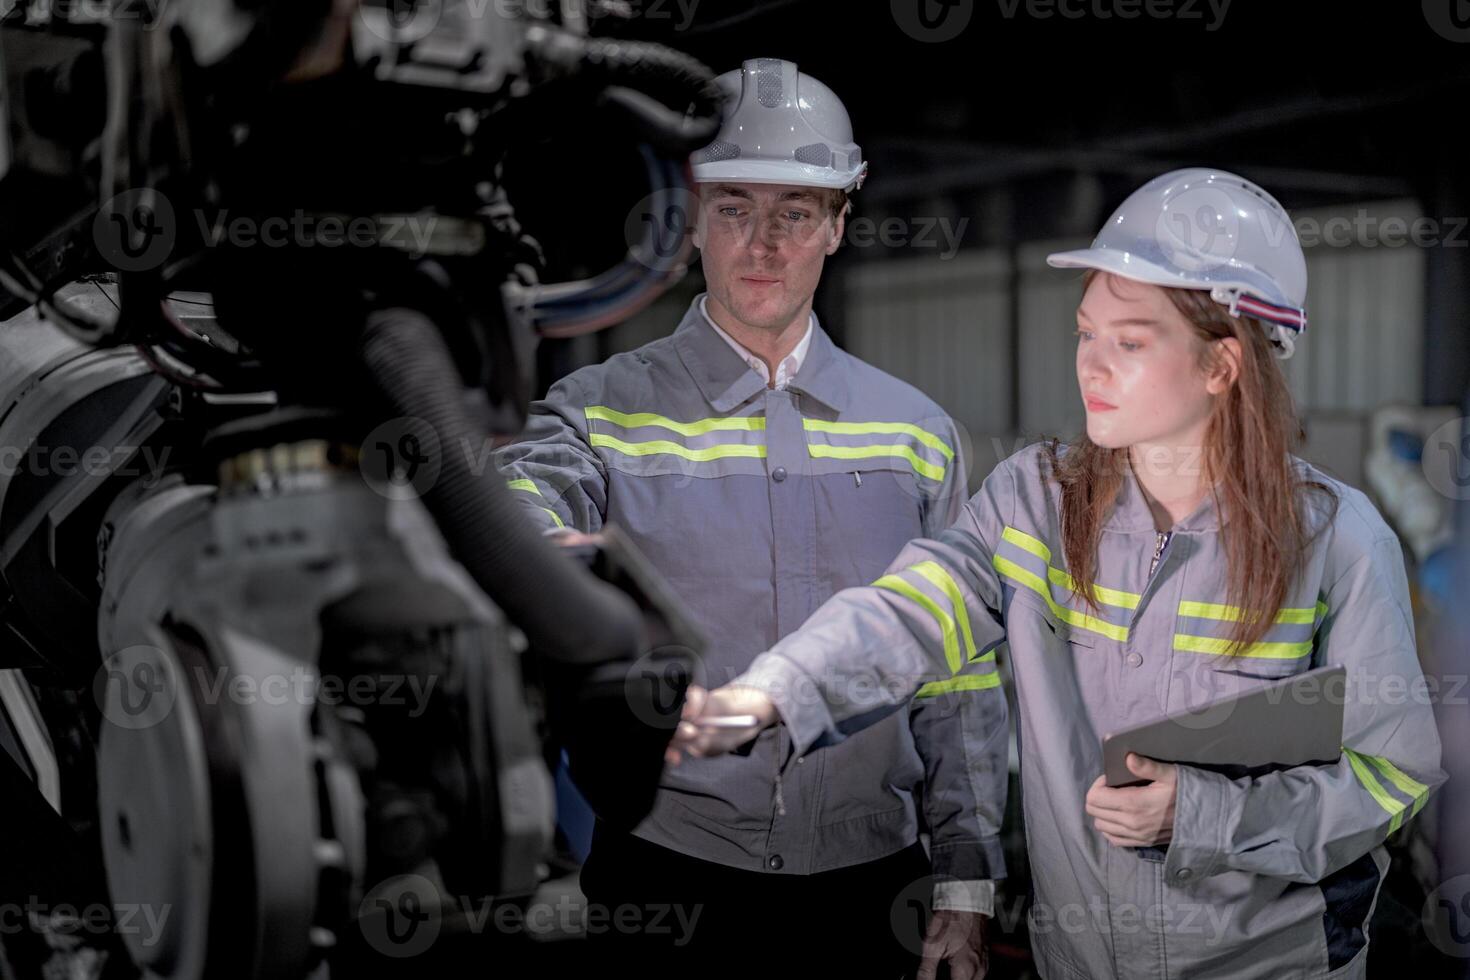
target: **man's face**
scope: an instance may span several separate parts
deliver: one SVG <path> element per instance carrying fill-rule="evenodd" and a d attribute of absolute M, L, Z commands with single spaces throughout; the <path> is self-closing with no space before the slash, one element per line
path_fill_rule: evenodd
<path fill-rule="evenodd" d="M 840 245 L 844 219 L 831 217 L 826 190 L 803 186 L 750 183 L 712 183 L 700 185 L 701 211 L 694 238 L 702 253 L 702 262 L 709 295 L 741 322 L 757 329 L 780 330 L 807 313 L 827 256 L 833 254 Z"/>

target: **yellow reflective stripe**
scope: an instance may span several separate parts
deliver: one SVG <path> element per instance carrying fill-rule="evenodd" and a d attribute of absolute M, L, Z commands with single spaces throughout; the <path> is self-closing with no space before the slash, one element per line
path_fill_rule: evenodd
<path fill-rule="evenodd" d="M 1244 615 L 1244 611 L 1239 607 L 1218 604 L 1188 601 L 1180 601 L 1179 614 L 1183 616 L 1233 622 L 1240 621 Z M 1312 624 L 1319 613 L 1326 613 L 1327 606 L 1320 602 L 1315 607 L 1299 608 L 1281 608 L 1273 619 L 1276 624 Z"/>
<path fill-rule="evenodd" d="M 945 655 L 952 674 L 957 674 L 962 667 L 954 621 L 939 605 L 913 585 L 896 574 L 886 575 L 874 582 L 875 586 L 891 590 L 912 600 L 926 610 L 937 620 L 941 627 Z"/>
<path fill-rule="evenodd" d="M 1093 589 L 1094 597 L 1101 603 L 1127 609 L 1136 609 L 1141 600 L 1141 595 L 1095 585 Z M 1074 593 L 1078 591 L 1072 578 L 1066 571 L 1048 565 L 1048 575 L 1052 582 Z"/>
<path fill-rule="evenodd" d="M 1413 800 L 1411 816 L 1418 813 L 1427 799 L 1429 790 L 1427 786 L 1415 780 L 1397 768 L 1386 757 L 1362 756 L 1381 773 L 1398 789 Z"/>
<path fill-rule="evenodd" d="M 1289 660 L 1308 655 L 1312 649 L 1312 641 L 1290 643 L 1284 642 L 1265 642 L 1253 644 L 1243 651 L 1232 655 L 1260 659 Z M 1206 654 L 1232 654 L 1234 642 L 1226 638 L 1204 637 L 1185 634 L 1174 634 L 1174 650 Z"/>
<path fill-rule="evenodd" d="M 1003 531 L 1002 538 L 1047 562 L 1049 580 L 1071 591 L 1076 592 L 1075 583 L 1069 573 L 1050 564 L 1051 552 L 1045 543 L 1012 527 L 1006 526 Z M 1136 609 L 1141 600 L 1141 595 L 1125 591 L 1095 585 L 1093 591 L 1094 598 L 1101 603 L 1128 609 Z"/>
<path fill-rule="evenodd" d="M 1049 585 L 1033 572 L 997 554 L 992 557 L 992 565 L 1001 573 L 1016 582 L 1029 588 L 1040 596 L 1059 620 L 1073 626 L 1095 632 L 1121 642 L 1126 642 L 1129 634 L 1128 627 L 1115 625 L 1056 603 L 1050 593 Z"/>
<path fill-rule="evenodd" d="M 991 672 L 984 674 L 969 674 L 956 676 L 947 680 L 931 682 L 924 685 L 914 695 L 915 699 L 936 697 L 945 693 L 992 689 L 1000 686 L 999 673 Z"/>
<path fill-rule="evenodd" d="M 510 489 L 528 492 L 545 499 L 532 480 L 527 479 L 508 480 L 507 484 Z M 556 512 L 544 506 L 537 507 L 550 516 L 558 529 L 566 526 Z"/>
<path fill-rule="evenodd" d="M 908 569 L 917 573 L 940 589 L 950 601 L 963 636 L 968 662 L 976 662 L 977 652 L 973 638 L 969 615 L 961 591 L 949 572 L 936 562 L 926 561 L 915 564 Z"/>
<path fill-rule="evenodd" d="M 1031 553 L 1049 563 L 1051 559 L 1051 551 L 1043 542 L 1012 527 L 1006 526 L 1001 538 Z"/>
<path fill-rule="evenodd" d="M 1057 604 L 1054 608 L 1059 619 L 1073 626 L 1095 632 L 1121 642 L 1126 642 L 1129 634 L 1128 627 L 1119 626 Z"/>
<path fill-rule="evenodd" d="M 898 433 L 911 435 L 922 444 L 943 454 L 947 460 L 954 460 L 954 451 L 942 439 L 919 427 L 908 423 L 890 422 L 835 422 L 812 419 L 803 419 L 804 429 L 811 431 L 818 431 L 849 435 L 889 434 Z"/>
<path fill-rule="evenodd" d="M 508 487 L 513 490 L 519 490 L 529 492 L 539 496 L 543 496 L 532 480 L 526 479 L 515 479 L 508 481 Z"/>
<path fill-rule="evenodd" d="M 598 420 L 607 421 L 625 428 L 655 426 L 668 429 L 686 436 L 694 436 L 716 431 L 763 431 L 766 427 L 766 419 L 762 417 L 731 417 L 711 418 L 685 423 L 675 421 L 663 416 L 651 413 L 623 413 L 604 406 L 588 406 L 583 410 L 587 421 Z"/>
<path fill-rule="evenodd" d="M 1364 761 L 1365 757 L 1344 746 L 1343 751 L 1359 781 L 1376 802 L 1390 815 L 1390 833 L 1397 831 L 1401 825 L 1406 805 L 1393 797 L 1383 788 Z"/>
<path fill-rule="evenodd" d="M 918 456 L 910 446 L 902 445 L 842 446 L 823 445 L 808 443 L 809 454 L 814 458 L 858 459 L 889 457 L 899 457 L 907 460 L 915 471 L 924 476 L 937 481 L 944 479 L 944 466 L 932 463 Z"/>
<path fill-rule="evenodd" d="M 590 439 L 591 446 L 604 447 L 628 456 L 673 455 L 699 462 L 731 457 L 764 458 L 767 451 L 765 445 L 728 444 L 699 449 L 692 449 L 684 445 L 662 440 L 643 441 L 632 443 L 599 433 L 592 433 Z"/>

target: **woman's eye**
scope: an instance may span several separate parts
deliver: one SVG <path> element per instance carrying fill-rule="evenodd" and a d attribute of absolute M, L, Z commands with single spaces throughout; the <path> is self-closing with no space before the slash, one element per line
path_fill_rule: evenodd
<path fill-rule="evenodd" d="M 1134 352 L 1141 349 L 1142 345 L 1131 341 L 1120 341 L 1119 346 L 1124 350 L 1128 352 Z"/>
<path fill-rule="evenodd" d="M 1091 332 L 1078 327 L 1074 333 L 1083 341 L 1089 341 L 1093 338 Z"/>

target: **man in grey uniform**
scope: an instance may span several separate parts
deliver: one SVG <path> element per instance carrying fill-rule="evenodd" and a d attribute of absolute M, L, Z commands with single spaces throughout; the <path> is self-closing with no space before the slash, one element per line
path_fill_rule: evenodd
<path fill-rule="evenodd" d="M 707 285 L 672 335 L 564 378 L 537 404 L 522 439 L 500 451 L 498 461 L 532 517 L 548 528 L 595 533 L 607 522 L 620 525 L 666 579 L 710 640 L 700 684 L 728 681 L 842 588 L 873 582 L 910 538 L 936 534 L 954 520 L 967 497 L 966 471 L 953 421 L 918 391 L 836 348 L 810 309 L 824 262 L 840 246 L 849 191 L 859 187 L 866 171 L 845 110 L 832 91 L 788 62 L 760 58 L 720 77 L 731 98 L 720 137 L 693 158 L 701 198 L 696 234 Z M 589 901 L 600 906 L 677 904 L 693 933 L 606 935 L 646 973 L 676 964 L 718 974 L 724 950 L 762 934 L 774 919 L 800 930 L 806 955 L 783 975 L 818 969 L 892 978 L 914 968 L 929 874 L 935 911 L 923 942 L 927 970 L 946 959 L 956 977 L 976 975 L 1002 863 L 999 834 L 1007 777 L 1005 703 L 989 648 L 977 649 L 953 621 L 953 677 L 923 687 L 910 707 L 826 753 L 794 759 L 787 736 L 769 730 L 746 755 L 689 761 L 667 771 L 651 814 L 629 835 L 599 824 L 582 880 Z"/>

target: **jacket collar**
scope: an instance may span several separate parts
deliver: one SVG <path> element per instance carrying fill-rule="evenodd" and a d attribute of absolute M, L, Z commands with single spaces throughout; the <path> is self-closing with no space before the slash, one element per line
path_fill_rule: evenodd
<path fill-rule="evenodd" d="M 715 411 L 727 414 L 765 388 L 765 383 L 709 325 L 700 309 L 702 294 L 695 298 L 672 337 L 675 350 L 704 397 Z M 817 322 L 814 326 L 809 350 L 797 374 L 787 387 L 807 395 L 838 411 L 845 409 L 849 399 L 847 368 L 840 351 Z"/>
<path fill-rule="evenodd" d="M 1138 482 L 1132 466 L 1128 465 L 1125 470 L 1123 481 L 1111 512 L 1103 525 L 1106 529 L 1131 533 L 1157 531 L 1152 512 L 1143 491 Z M 1191 514 L 1175 524 L 1171 530 L 1177 532 L 1211 532 L 1220 530 L 1219 515 L 1213 493 L 1208 493 Z"/>

